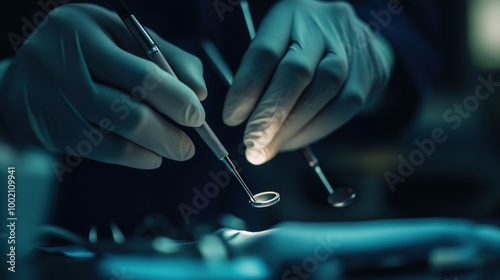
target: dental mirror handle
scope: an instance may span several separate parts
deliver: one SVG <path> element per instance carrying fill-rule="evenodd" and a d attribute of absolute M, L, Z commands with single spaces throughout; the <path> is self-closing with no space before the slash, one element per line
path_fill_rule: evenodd
<path fill-rule="evenodd" d="M 213 131 L 206 122 L 202 126 L 194 128 L 219 160 L 221 160 L 224 164 L 233 174 L 237 179 L 249 197 L 252 202 L 256 202 L 253 193 L 249 189 L 237 171 L 236 168 L 232 162 L 226 149 L 221 143 Z"/>
<path fill-rule="evenodd" d="M 318 160 L 317 158 L 312 151 L 309 146 L 307 146 L 302 150 L 303 152 L 303 154 L 310 167 L 314 167 L 318 165 Z"/>
<path fill-rule="evenodd" d="M 307 146 L 302 149 L 302 151 L 304 156 L 307 161 L 309 166 L 313 169 L 315 173 L 322 183 L 330 195 L 334 195 L 334 191 L 332 187 L 323 172 L 319 164 L 319 161 L 310 147 L 311 146 Z"/>
<path fill-rule="evenodd" d="M 209 123 L 204 122 L 202 126 L 198 127 L 195 127 L 196 132 L 197 132 L 211 150 L 219 160 L 221 160 L 229 155 L 227 151 L 213 131 L 208 124 Z"/>

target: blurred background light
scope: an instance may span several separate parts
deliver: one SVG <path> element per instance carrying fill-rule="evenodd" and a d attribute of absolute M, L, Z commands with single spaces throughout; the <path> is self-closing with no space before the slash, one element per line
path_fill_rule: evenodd
<path fill-rule="evenodd" d="M 489 70 L 499 70 L 500 68 L 500 0 L 470 0 L 468 3 L 469 7 L 468 8 L 468 39 L 472 62 L 479 68 Z"/>

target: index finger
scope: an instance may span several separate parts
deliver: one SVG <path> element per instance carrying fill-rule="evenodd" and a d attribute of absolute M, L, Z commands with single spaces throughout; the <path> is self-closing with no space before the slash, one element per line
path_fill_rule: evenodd
<path fill-rule="evenodd" d="M 263 21 L 257 33 L 255 38 L 250 45 L 243 58 L 240 66 L 236 74 L 232 85 L 227 95 L 224 106 L 223 115 L 223 120 L 227 125 L 234 126 L 241 124 L 250 114 L 253 110 L 281 59 L 289 46 L 292 21 L 292 17 L 289 10 L 284 11 L 278 8 L 282 5 L 276 5 L 269 13 Z"/>
<path fill-rule="evenodd" d="M 104 32 L 95 33 L 94 31 L 92 38 L 83 42 L 83 49 L 89 69 L 93 78 L 102 83 L 108 84 L 124 91 L 128 93 L 138 101 L 143 101 L 158 111 L 165 114 L 181 125 L 196 127 L 203 124 L 205 117 L 205 112 L 195 92 L 190 88 L 175 77 L 162 70 L 151 61 L 130 53 L 116 45 Z M 124 26 L 116 28 L 123 28 L 122 32 L 128 32 Z"/>

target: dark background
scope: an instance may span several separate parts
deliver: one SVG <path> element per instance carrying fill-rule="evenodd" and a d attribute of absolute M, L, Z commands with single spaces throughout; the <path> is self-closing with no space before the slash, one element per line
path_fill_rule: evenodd
<path fill-rule="evenodd" d="M 391 25 L 391 42 L 405 43 L 404 37 L 425 36 L 435 53 L 415 53 L 415 57 L 407 58 L 415 63 L 409 67 L 399 60 L 390 88 L 398 94 L 388 101 L 389 106 L 378 115 L 356 119 L 328 137 L 313 145 L 325 172 L 334 187 L 349 186 L 357 190 L 357 200 L 348 208 L 336 209 L 326 204 L 326 192 L 307 165 L 300 152 L 283 153 L 262 166 L 251 166 L 238 151 L 242 138 L 244 125 L 232 128 L 223 125 L 221 116 L 223 100 L 227 89 L 212 69 L 199 44 L 201 37 L 212 38 L 235 72 L 249 41 L 242 16 L 238 8 L 224 14 L 225 20 L 221 22 L 210 1 L 131 1 L 125 1 L 140 21 L 180 47 L 199 56 L 204 62 L 209 97 L 203 103 L 207 113 L 207 120 L 226 146 L 231 156 L 242 168 L 241 174 L 253 191 L 277 190 L 282 196 L 282 201 L 275 206 L 265 209 L 253 209 L 248 204 L 246 195 L 234 180 L 197 215 L 191 216 L 192 222 L 186 226 L 178 208 L 180 202 L 193 206 L 193 187 L 203 191 L 203 185 L 213 181 L 208 173 L 224 171 L 224 167 L 211 153 L 192 130 L 186 130 L 196 144 L 197 153 L 189 162 L 164 161 L 160 169 L 147 171 L 138 170 L 86 160 L 58 185 L 50 222 L 85 235 L 94 224 L 102 236 L 109 235 L 109 223 L 114 220 L 126 234 L 131 234 L 147 215 L 158 214 L 168 219 L 174 226 L 188 231 L 194 225 L 214 220 L 222 213 L 230 213 L 243 219 L 251 230 L 263 229 L 285 220 L 312 221 L 341 221 L 407 217 L 463 217 L 480 220 L 498 219 L 500 215 L 500 187 L 498 138 L 499 102 L 496 92 L 454 132 L 442 118 L 442 114 L 455 103 L 461 103 L 464 97 L 474 93 L 478 75 L 494 74 L 493 80 L 500 80 L 496 71 L 482 69 L 472 64 L 468 55 L 466 30 L 467 22 L 465 1 L 413 1 L 401 16 L 413 24 L 424 26 L 419 34 L 412 34 L 403 23 Z M 405 157 L 416 148 L 414 140 L 428 138 L 435 127 L 442 127 L 450 138 L 436 147 L 436 152 L 427 158 L 404 183 L 397 184 L 393 193 L 383 177 L 386 171 L 397 172 L 399 154 Z M 36 1 L 17 1 L 11 3 L 13 9 L 2 8 L 0 31 L 0 58 L 12 56 L 14 51 L 6 37 L 9 32 L 21 34 L 23 16 L 30 19 L 33 13 L 41 10 Z M 249 1 L 257 25 L 272 4 L 261 1 Z M 432 11 L 419 10 L 420 6 L 414 2 L 425 3 L 440 2 Z M 435 72 L 428 84 L 419 84 L 412 71 L 423 77 Z M 363 6 L 362 1 L 353 1 L 365 13 L 371 9 Z"/>

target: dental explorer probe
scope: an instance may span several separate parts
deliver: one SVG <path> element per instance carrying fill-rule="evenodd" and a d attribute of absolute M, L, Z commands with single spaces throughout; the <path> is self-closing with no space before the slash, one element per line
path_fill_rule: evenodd
<path fill-rule="evenodd" d="M 280 195 L 275 192 L 268 192 L 260 193 L 254 196 L 243 180 L 230 159 L 227 151 L 215 134 L 205 121 L 200 127 L 195 127 L 196 131 L 216 156 L 233 174 L 246 192 L 250 199 L 249 203 L 254 207 L 258 208 L 267 207 L 276 204 L 280 199 Z M 152 38 L 146 30 L 124 4 L 121 0 L 110 0 L 114 10 L 125 24 L 131 33 L 148 57 L 163 70 L 175 77 L 177 77 L 161 52 L 159 48 Z"/>

